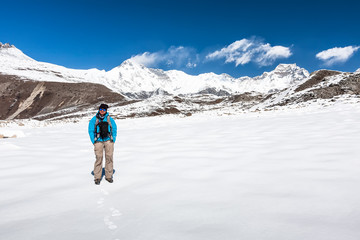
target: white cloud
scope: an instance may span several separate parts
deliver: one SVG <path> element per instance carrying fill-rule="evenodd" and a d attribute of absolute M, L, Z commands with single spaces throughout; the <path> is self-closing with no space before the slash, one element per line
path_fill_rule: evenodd
<path fill-rule="evenodd" d="M 290 48 L 281 46 L 276 46 L 272 47 L 269 43 L 265 43 L 254 38 L 252 39 L 244 39 L 236 41 L 228 46 L 207 55 L 206 58 L 208 60 L 214 60 L 218 59 L 225 58 L 225 63 L 235 62 L 235 66 L 247 64 L 252 61 L 256 63 L 261 66 L 267 66 L 273 64 L 277 59 L 282 58 L 289 58 L 292 54 Z"/>
<path fill-rule="evenodd" d="M 157 62 L 159 62 L 162 57 L 161 54 L 157 53 L 153 53 L 145 52 L 146 53 L 135 55 L 137 56 L 132 56 L 132 58 L 131 59 L 136 62 L 145 66 L 152 66 L 157 64 Z"/>
<path fill-rule="evenodd" d="M 291 56 L 292 54 L 289 48 L 281 46 L 277 46 L 271 47 L 270 44 L 266 44 L 259 47 L 259 53 L 255 59 L 255 62 L 262 66 L 266 66 L 270 65 L 274 62 L 279 58 L 287 58 Z"/>
<path fill-rule="evenodd" d="M 251 40 L 243 39 L 235 42 L 226 47 L 216 51 L 207 55 L 206 58 L 211 60 L 214 59 L 226 58 L 226 62 L 236 62 L 236 65 L 243 64 L 245 64 L 249 62 L 251 57 L 249 54 L 241 54 L 244 53 L 252 44 Z"/>
<path fill-rule="evenodd" d="M 353 55 L 360 47 L 358 46 L 348 46 L 346 47 L 337 47 L 326 50 L 323 51 L 317 54 L 316 53 L 316 58 L 317 58 L 325 63 L 325 65 L 329 66 L 337 63 L 341 63 L 346 62 L 349 58 L 353 56 Z"/>
<path fill-rule="evenodd" d="M 184 67 L 193 68 L 197 66 L 198 56 L 195 49 L 181 46 L 177 47 L 172 46 L 166 51 L 160 51 L 152 53 L 148 52 L 141 54 L 136 55 L 131 58 L 134 61 L 147 67 L 156 67 L 163 64 L 169 67 L 177 67 L 175 68 Z"/>
<path fill-rule="evenodd" d="M 196 49 L 188 47 L 179 46 L 177 47 L 173 46 L 166 50 L 154 52 L 145 52 L 131 57 L 131 59 L 136 62 L 146 66 L 147 67 L 165 67 L 178 69 L 185 68 L 194 68 L 198 67 L 200 63 L 221 59 L 225 59 L 225 63 L 230 63 L 234 62 L 236 66 L 240 65 L 244 65 L 250 62 L 254 62 L 260 66 L 267 66 L 272 64 L 277 60 L 281 58 L 289 58 L 292 54 L 290 48 L 282 46 L 272 46 L 268 43 L 264 43 L 263 41 L 256 38 L 249 39 L 244 39 L 236 41 L 229 45 L 221 49 L 208 54 L 199 54 Z"/>

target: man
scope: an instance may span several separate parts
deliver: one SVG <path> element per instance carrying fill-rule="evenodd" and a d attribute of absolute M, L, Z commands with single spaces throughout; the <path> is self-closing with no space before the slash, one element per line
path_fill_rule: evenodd
<path fill-rule="evenodd" d="M 94 166 L 94 180 L 96 185 L 99 185 L 102 177 L 102 171 L 103 153 L 105 149 L 105 179 L 112 184 L 113 180 L 113 158 L 114 144 L 116 140 L 117 132 L 117 126 L 114 120 L 107 114 L 108 105 L 104 104 L 101 104 L 98 113 L 91 119 L 89 123 L 88 130 L 91 141 L 94 145 L 94 150 L 96 158 Z"/>

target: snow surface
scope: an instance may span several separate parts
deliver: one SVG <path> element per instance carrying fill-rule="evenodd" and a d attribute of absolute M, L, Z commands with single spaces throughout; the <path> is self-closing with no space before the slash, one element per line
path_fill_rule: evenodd
<path fill-rule="evenodd" d="M 310 239 L 323 240 L 360 240 L 358 225 L 360 221 L 360 167 L 358 146 L 360 141 L 360 103 L 346 104 L 338 102 L 325 108 L 321 106 L 265 112 L 218 116 L 209 114 L 198 114 L 185 118 L 173 116 L 118 120 L 118 140 L 115 145 L 115 172 L 113 185 L 103 180 L 100 186 L 94 185 L 91 173 L 94 161 L 93 149 L 87 134 L 87 121 L 38 127 L 26 122 L 24 127 L 11 127 L 15 131 L 22 131 L 25 137 L 13 139 L 0 139 L 1 162 L 0 201 L 0 239 L 53 239 L 106 239 L 117 240 L 122 239 L 221 240 L 225 239 L 298 240 Z"/>

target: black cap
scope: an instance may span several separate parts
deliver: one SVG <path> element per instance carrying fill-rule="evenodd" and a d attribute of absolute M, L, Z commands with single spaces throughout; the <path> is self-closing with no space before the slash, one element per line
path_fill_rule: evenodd
<path fill-rule="evenodd" d="M 104 104 L 101 104 L 99 108 L 100 109 L 106 109 L 107 110 L 108 109 L 108 105 Z"/>

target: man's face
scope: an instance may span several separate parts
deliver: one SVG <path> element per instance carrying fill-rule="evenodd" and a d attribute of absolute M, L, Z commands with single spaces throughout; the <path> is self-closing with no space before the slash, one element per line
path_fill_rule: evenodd
<path fill-rule="evenodd" d="M 102 108 L 101 109 L 100 107 L 99 111 L 101 115 L 107 114 L 106 113 L 107 110 Z"/>

